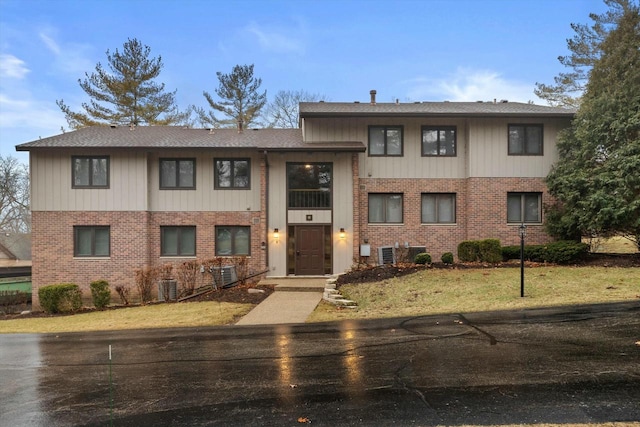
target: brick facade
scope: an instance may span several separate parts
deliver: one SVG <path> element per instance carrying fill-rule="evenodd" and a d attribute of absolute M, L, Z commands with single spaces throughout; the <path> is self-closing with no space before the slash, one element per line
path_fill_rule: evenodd
<path fill-rule="evenodd" d="M 38 289 L 42 286 L 59 283 L 74 283 L 80 286 L 85 298 L 90 298 L 89 284 L 95 280 L 107 280 L 112 286 L 125 285 L 135 294 L 134 271 L 144 266 L 153 266 L 168 263 L 178 264 L 188 258 L 160 256 L 160 226 L 166 225 L 173 226 L 187 225 L 196 227 L 196 257 L 203 260 L 215 258 L 215 225 L 251 226 L 251 253 L 249 259 L 249 271 L 259 272 L 265 269 L 266 256 L 262 243 L 265 232 L 260 212 L 251 211 L 241 212 L 42 212 L 32 213 L 33 291 L 33 306 L 39 306 Z M 73 226 L 87 226 L 110 225 L 110 258 L 86 258 L 74 257 L 74 241 Z"/>
<path fill-rule="evenodd" d="M 542 178 L 479 178 L 457 179 L 378 179 L 363 178 L 359 180 L 359 199 L 360 209 L 357 211 L 361 242 L 367 241 L 371 246 L 371 256 L 368 261 L 373 264 L 377 262 L 377 248 L 381 246 L 394 246 L 396 241 L 401 248 L 407 242 L 412 246 L 426 246 L 427 252 L 432 255 L 434 261 L 438 261 L 444 252 L 451 252 L 457 257 L 457 246 L 461 241 L 490 238 L 498 238 L 503 246 L 519 244 L 519 237 L 517 225 L 507 224 L 507 192 L 542 192 L 542 205 L 551 202 Z M 456 224 L 421 224 L 421 197 L 422 193 L 456 193 Z M 403 193 L 403 222 L 399 224 L 368 224 L 368 193 Z M 544 243 L 551 240 L 540 223 L 527 226 L 527 243 L 532 244 Z"/>

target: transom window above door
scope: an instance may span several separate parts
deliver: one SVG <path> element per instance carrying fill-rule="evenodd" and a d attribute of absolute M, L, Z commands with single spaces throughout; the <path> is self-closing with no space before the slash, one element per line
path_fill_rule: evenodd
<path fill-rule="evenodd" d="M 287 177 L 288 207 L 295 209 L 307 209 L 311 208 L 320 209 L 329 209 L 332 205 L 332 163 L 287 163 Z"/>
<path fill-rule="evenodd" d="M 369 126 L 368 156 L 403 156 L 403 126 Z"/>

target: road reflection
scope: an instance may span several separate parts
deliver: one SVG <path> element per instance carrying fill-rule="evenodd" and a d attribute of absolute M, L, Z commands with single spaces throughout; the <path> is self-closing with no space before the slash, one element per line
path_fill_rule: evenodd
<path fill-rule="evenodd" d="M 0 424 L 9 426 L 28 425 L 49 425 L 46 414 L 42 411 L 39 387 L 39 373 L 42 366 L 39 335 L 0 335 L 0 420 Z"/>

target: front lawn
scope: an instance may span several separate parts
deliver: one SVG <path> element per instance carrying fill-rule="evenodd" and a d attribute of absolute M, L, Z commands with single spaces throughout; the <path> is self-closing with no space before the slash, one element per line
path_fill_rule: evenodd
<path fill-rule="evenodd" d="M 95 331 L 160 328 L 187 327 L 195 327 L 232 324 L 239 318 L 247 313 L 253 308 L 255 304 L 207 301 L 201 302 L 158 304 L 105 310 L 71 315 L 19 318 L 0 321 L 0 333 L 49 333 Z"/>
<path fill-rule="evenodd" d="M 348 319 L 360 319 L 478 311 L 519 309 L 535 307 L 640 300 L 640 268 L 543 266 L 525 268 L 525 298 L 520 298 L 520 268 L 426 269 L 412 274 L 371 283 L 351 284 L 342 285 L 339 289 L 345 297 L 356 301 L 358 305 L 356 309 L 341 308 L 322 302 L 307 321 L 314 322 Z"/>

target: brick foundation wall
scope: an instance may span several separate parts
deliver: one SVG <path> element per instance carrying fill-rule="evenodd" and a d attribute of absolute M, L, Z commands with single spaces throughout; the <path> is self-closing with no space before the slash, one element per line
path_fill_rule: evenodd
<path fill-rule="evenodd" d="M 371 246 L 371 256 L 368 263 L 377 263 L 377 247 L 393 245 L 397 242 L 402 249 L 406 241 L 411 246 L 425 246 L 434 261 L 439 261 L 443 253 L 452 252 L 457 259 L 457 247 L 460 241 L 490 238 L 498 238 L 503 246 L 519 244 L 518 224 L 507 224 L 507 192 L 542 192 L 542 204 L 547 204 L 551 201 L 542 178 L 480 178 L 458 179 L 381 179 L 361 178 L 359 182 L 359 203 L 358 220 L 360 231 L 360 244 L 366 239 Z M 421 193 L 456 193 L 456 224 L 421 224 Z M 368 197 L 369 193 L 403 193 L 403 224 L 368 224 Z M 543 225 L 534 224 L 527 227 L 527 244 L 540 244 L 553 240 L 545 233 Z M 360 248 L 355 248 L 357 256 Z"/>
<path fill-rule="evenodd" d="M 80 287 L 86 300 L 90 299 L 89 285 L 92 281 L 102 279 L 111 283 L 112 297 L 116 298 L 114 287 L 120 284 L 129 287 L 132 297 L 136 298 L 134 271 L 146 265 L 154 266 L 169 263 L 177 264 L 189 258 L 171 257 L 160 257 L 160 225 L 176 226 L 183 225 L 196 225 L 196 257 L 203 260 L 215 257 L 215 225 L 251 226 L 251 255 L 249 259 L 249 271 L 262 271 L 265 267 L 265 252 L 261 247 L 264 234 L 264 228 L 260 212 L 36 212 L 32 213 L 33 307 L 39 308 L 38 289 L 42 286 L 59 283 L 75 283 Z M 77 225 L 93 226 L 110 225 L 111 256 L 107 258 L 74 258 L 73 228 Z"/>

